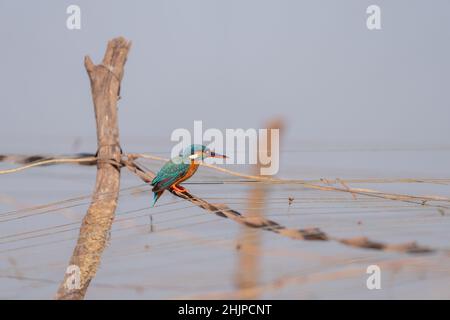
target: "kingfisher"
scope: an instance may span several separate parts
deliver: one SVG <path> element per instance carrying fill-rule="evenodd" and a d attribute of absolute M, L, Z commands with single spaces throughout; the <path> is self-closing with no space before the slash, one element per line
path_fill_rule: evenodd
<path fill-rule="evenodd" d="M 182 182 L 188 179 L 196 172 L 201 161 L 207 158 L 227 158 L 227 156 L 216 153 L 203 145 L 196 144 L 192 144 L 182 151 L 179 156 L 173 158 L 164 164 L 151 183 L 153 194 L 153 201 L 152 206 L 155 206 L 156 203 L 165 190 L 172 189 L 181 192 L 186 192 L 185 188 L 179 185 Z"/>

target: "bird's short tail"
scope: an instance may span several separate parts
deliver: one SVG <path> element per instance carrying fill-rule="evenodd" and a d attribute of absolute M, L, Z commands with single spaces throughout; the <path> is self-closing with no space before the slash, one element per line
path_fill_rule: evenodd
<path fill-rule="evenodd" d="M 157 201 L 160 197 L 162 195 L 163 191 L 159 191 L 161 192 L 154 192 L 153 194 L 153 198 L 152 207 L 154 207 Z"/>

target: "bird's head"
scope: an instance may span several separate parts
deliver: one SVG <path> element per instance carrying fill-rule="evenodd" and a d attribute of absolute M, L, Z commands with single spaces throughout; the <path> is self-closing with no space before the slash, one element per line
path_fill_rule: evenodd
<path fill-rule="evenodd" d="M 210 150 L 210 149 L 203 145 L 196 144 L 192 144 L 183 150 L 182 155 L 183 158 L 193 160 L 201 161 L 207 158 L 219 158 L 223 159 L 228 157 L 225 155 L 219 154 L 215 152 Z"/>

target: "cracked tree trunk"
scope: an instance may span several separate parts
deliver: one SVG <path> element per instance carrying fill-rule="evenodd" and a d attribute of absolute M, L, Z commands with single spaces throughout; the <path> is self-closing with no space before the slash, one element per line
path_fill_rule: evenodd
<path fill-rule="evenodd" d="M 114 219 L 118 199 L 120 182 L 120 167 L 115 165 L 121 161 L 121 150 L 119 140 L 117 109 L 117 103 L 120 93 L 120 85 L 124 71 L 124 67 L 131 43 L 120 37 L 109 41 L 102 63 L 95 66 L 89 56 L 85 56 L 85 67 L 89 76 L 96 120 L 98 149 L 97 154 L 97 174 L 95 188 L 90 206 L 82 222 L 78 240 L 65 275 L 56 295 L 56 299 L 63 299 L 76 300 L 83 299 L 90 283 L 94 277 L 99 266 L 101 256 L 107 244 L 112 223 Z"/>

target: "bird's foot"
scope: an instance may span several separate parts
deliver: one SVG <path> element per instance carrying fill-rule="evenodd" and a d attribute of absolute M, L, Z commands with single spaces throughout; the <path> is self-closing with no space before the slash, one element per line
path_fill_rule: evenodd
<path fill-rule="evenodd" d="M 183 187 L 179 185 L 176 185 L 172 186 L 172 188 L 173 190 L 181 193 L 185 193 L 187 190 Z"/>

